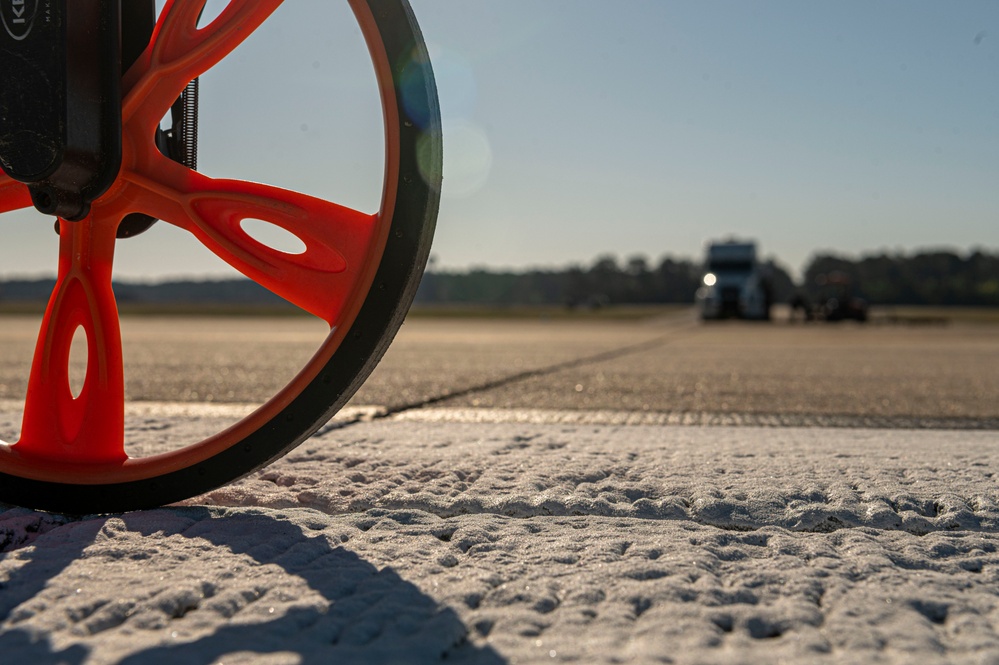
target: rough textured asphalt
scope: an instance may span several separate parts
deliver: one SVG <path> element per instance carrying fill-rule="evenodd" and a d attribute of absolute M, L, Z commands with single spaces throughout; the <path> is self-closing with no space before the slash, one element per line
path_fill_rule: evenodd
<path fill-rule="evenodd" d="M 72 518 L 18 509 L 0 510 L 0 653 L 16 663 L 240 663 L 251 665 L 314 663 L 460 663 L 483 665 L 562 663 L 717 665 L 779 663 L 976 665 L 999 662 L 999 501 L 992 472 L 999 464 L 994 432 L 718 427 L 664 427 L 413 422 L 400 415 L 325 431 L 258 474 L 172 508 L 119 515 Z M 135 432 L 169 437 L 214 423 L 153 408 L 130 424 Z"/>

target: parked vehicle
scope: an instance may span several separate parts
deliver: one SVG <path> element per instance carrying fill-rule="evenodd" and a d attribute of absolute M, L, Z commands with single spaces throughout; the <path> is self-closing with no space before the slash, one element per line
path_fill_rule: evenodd
<path fill-rule="evenodd" d="M 708 245 L 702 286 L 698 290 L 696 296 L 702 319 L 708 320 L 713 319 L 736 318 L 758 320 L 769 320 L 773 296 L 769 265 L 758 262 L 755 242 L 730 241 L 715 242 Z"/>
<path fill-rule="evenodd" d="M 813 314 L 814 318 L 832 322 L 846 320 L 854 320 L 860 322 L 866 322 L 868 317 L 868 305 L 867 301 L 855 295 L 852 281 L 846 273 L 839 271 L 817 275 L 816 282 L 818 297 Z"/>

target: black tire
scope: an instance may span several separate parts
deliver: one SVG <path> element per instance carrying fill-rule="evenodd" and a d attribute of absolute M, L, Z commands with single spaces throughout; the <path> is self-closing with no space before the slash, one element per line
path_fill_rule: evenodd
<path fill-rule="evenodd" d="M 355 318 L 327 360 L 310 371 L 312 378 L 295 387 L 296 394 L 287 406 L 254 423 L 252 430 L 218 453 L 183 468 L 124 482 L 75 483 L 33 479 L 30 473 L 0 472 L 0 501 L 37 509 L 74 514 L 121 512 L 155 507 L 195 496 L 245 476 L 280 457 L 305 440 L 342 408 L 373 370 L 401 326 L 414 297 L 428 259 L 439 205 L 442 163 L 441 123 L 436 88 L 423 38 L 407 0 L 351 0 L 356 15 L 370 21 L 365 36 L 379 75 L 382 98 L 389 117 L 397 113 L 397 126 L 387 128 L 398 137 L 398 174 L 385 188 L 396 190 L 386 242 L 372 281 Z M 406 104 L 398 92 L 405 78 Z"/>

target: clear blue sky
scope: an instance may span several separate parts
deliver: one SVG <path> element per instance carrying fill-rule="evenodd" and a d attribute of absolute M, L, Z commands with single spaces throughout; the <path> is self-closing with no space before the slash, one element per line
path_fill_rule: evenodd
<path fill-rule="evenodd" d="M 445 126 L 445 186 L 434 253 L 440 267 L 528 267 L 588 263 L 600 254 L 699 257 L 705 241 L 734 234 L 757 239 L 762 249 L 797 272 L 815 250 L 846 253 L 943 247 L 999 249 L 999 2 L 869 2 L 598 0 L 412 0 L 436 66 Z M 264 30 L 203 83 L 202 167 L 210 175 L 251 178 L 294 188 L 373 211 L 381 184 L 381 139 L 373 81 L 357 31 L 339 4 L 323 0 L 289 0 Z M 224 267 L 180 233 L 159 225 L 143 237 L 119 245 L 118 276 L 131 278 L 224 274 Z M 56 248 L 49 224 L 28 214 L 8 221 L 0 253 L 0 275 L 52 273 Z"/>

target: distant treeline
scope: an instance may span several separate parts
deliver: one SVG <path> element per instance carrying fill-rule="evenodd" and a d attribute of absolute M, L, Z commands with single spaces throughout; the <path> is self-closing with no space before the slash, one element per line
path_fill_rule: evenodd
<path fill-rule="evenodd" d="M 158 283 L 114 282 L 113 289 L 118 303 L 123 305 L 132 304 L 207 305 L 220 304 L 276 307 L 292 306 L 265 288 L 247 279 L 240 278 L 223 280 L 182 280 Z M 0 281 L 0 303 L 43 303 L 47 301 L 55 284 L 55 279 L 16 280 Z"/>
<path fill-rule="evenodd" d="M 999 256 L 975 251 L 963 257 L 955 253 L 939 251 L 919 253 L 911 256 L 882 254 L 866 256 L 857 260 L 831 255 L 817 255 L 805 269 L 805 283 L 811 288 L 820 274 L 838 271 L 846 274 L 854 286 L 857 295 L 874 304 L 926 305 L 999 306 Z"/>
<path fill-rule="evenodd" d="M 478 269 L 465 272 L 431 271 L 426 274 L 416 301 L 427 304 L 443 303 L 507 305 L 524 304 L 563 304 L 569 306 L 596 306 L 609 304 L 692 303 L 704 272 L 701 262 L 666 257 L 654 265 L 640 255 L 621 262 L 612 256 L 601 256 L 589 266 L 574 265 L 564 269 L 534 270 L 515 272 Z M 999 256 L 976 251 L 964 257 L 950 252 L 925 252 L 912 255 L 882 254 L 853 259 L 829 254 L 817 254 L 807 265 L 803 284 L 796 284 L 778 262 L 769 261 L 775 302 L 788 302 L 797 291 L 817 296 L 819 275 L 840 271 L 849 277 L 855 295 L 866 299 L 872 304 L 999 306 Z"/>
<path fill-rule="evenodd" d="M 651 304 L 692 303 L 704 275 L 702 263 L 685 259 L 664 258 L 652 266 L 645 257 L 635 256 L 621 264 L 616 257 L 606 255 L 598 258 L 589 266 L 574 265 L 564 269 L 540 269 L 521 272 L 501 272 L 484 269 L 476 269 L 466 272 L 429 271 L 425 274 L 415 302 L 426 304 L 440 303 L 506 305 L 561 305 L 587 307 L 615 304 Z M 772 268 L 775 297 L 779 300 L 788 300 L 796 288 L 785 270 L 774 264 Z"/>
<path fill-rule="evenodd" d="M 573 307 L 598 307 L 602 305 L 692 303 L 704 273 L 701 262 L 667 257 L 654 264 L 638 255 L 621 262 L 615 257 L 605 254 L 588 266 L 574 265 L 561 269 L 541 269 L 518 272 L 477 269 L 464 272 L 428 270 L 415 300 L 422 304 L 561 305 Z M 874 304 L 999 306 L 999 255 L 975 251 L 965 256 L 940 251 L 912 254 L 877 254 L 854 259 L 830 254 L 817 254 L 805 268 L 803 284 L 796 284 L 778 263 L 769 260 L 775 302 L 787 302 L 799 290 L 815 296 L 819 276 L 837 271 L 848 275 L 855 294 Z M 284 300 L 247 279 L 201 281 L 185 280 L 156 283 L 114 282 L 114 291 L 120 304 L 209 306 L 215 304 L 292 308 Z M 54 279 L 0 281 L 0 303 L 44 303 L 54 287 Z"/>

